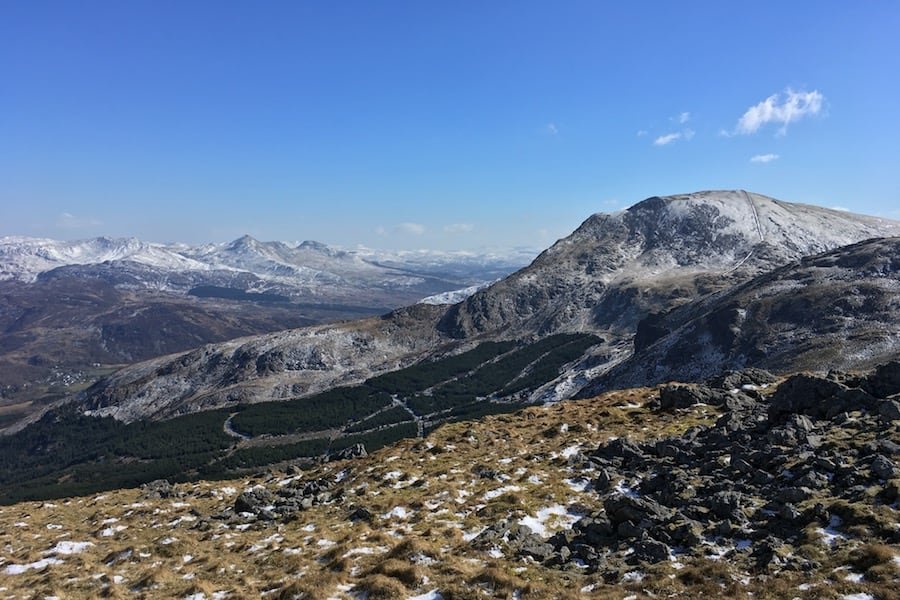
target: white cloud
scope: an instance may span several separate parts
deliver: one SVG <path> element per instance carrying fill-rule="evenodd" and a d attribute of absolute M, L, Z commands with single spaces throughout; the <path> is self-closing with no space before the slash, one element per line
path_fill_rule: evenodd
<path fill-rule="evenodd" d="M 424 234 L 426 230 L 425 226 L 421 224 L 410 222 L 404 222 L 396 225 L 395 230 L 401 233 L 419 236 Z"/>
<path fill-rule="evenodd" d="M 779 154 L 770 153 L 764 154 L 756 155 L 750 158 L 750 162 L 755 163 L 761 163 L 765 164 L 776 160 L 779 158 Z"/>
<path fill-rule="evenodd" d="M 690 116 L 690 112 L 683 112 L 678 115 L 677 120 L 678 123 L 683 124 L 687 123 L 690 119 L 691 115 Z"/>
<path fill-rule="evenodd" d="M 95 218 L 85 217 L 78 217 L 68 212 L 64 212 L 59 214 L 56 220 L 56 226 L 63 229 L 81 229 L 99 226 L 103 223 Z"/>
<path fill-rule="evenodd" d="M 677 132 L 675 133 L 671 133 L 664 135 L 658 137 L 654 140 L 653 145 L 658 146 L 664 146 L 676 141 L 682 138 L 682 133 Z"/>
<path fill-rule="evenodd" d="M 735 128 L 735 133 L 746 134 L 751 134 L 756 132 L 763 126 L 770 123 L 780 124 L 779 135 L 784 135 L 789 124 L 807 116 L 818 115 L 823 109 L 824 96 L 816 90 L 809 92 L 795 92 L 789 88 L 782 94 L 774 94 L 746 110 L 739 120 Z"/>
<path fill-rule="evenodd" d="M 544 132 L 550 136 L 554 136 L 558 134 L 558 128 L 553 122 L 547 124 L 544 128 Z"/>
<path fill-rule="evenodd" d="M 649 134 L 648 133 L 648 132 L 649 131 L 641 129 L 643 130 L 638 130 L 636 134 L 638 138 L 639 137 L 643 137 Z"/>
<path fill-rule="evenodd" d="M 470 232 L 474 230 L 474 225 L 467 223 L 455 223 L 444 226 L 444 232 L 452 234 L 457 234 L 466 233 Z"/>

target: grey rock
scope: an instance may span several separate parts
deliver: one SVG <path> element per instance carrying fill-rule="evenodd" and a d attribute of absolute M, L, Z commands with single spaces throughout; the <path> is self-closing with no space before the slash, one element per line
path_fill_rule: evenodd
<path fill-rule="evenodd" d="M 878 367 L 870 376 L 866 378 L 865 387 L 870 393 L 879 398 L 887 398 L 892 395 L 900 393 L 900 361 L 891 361 Z"/>
<path fill-rule="evenodd" d="M 891 460 L 883 455 L 877 455 L 873 461 L 870 467 L 873 473 L 879 478 L 884 480 L 891 479 L 898 475 L 898 470 Z"/>
<path fill-rule="evenodd" d="M 604 509 L 611 522 L 617 525 L 626 521 L 637 523 L 643 520 L 660 521 L 669 517 L 673 514 L 672 510 L 665 507 L 651 499 L 620 495 L 613 495 L 604 500 Z"/>
<path fill-rule="evenodd" d="M 328 457 L 328 461 L 345 460 L 367 456 L 367 452 L 364 445 L 358 442 L 357 444 L 341 450 L 335 453 L 330 453 Z"/>
<path fill-rule="evenodd" d="M 634 546 L 635 555 L 639 560 L 650 563 L 658 563 L 668 560 L 670 555 L 670 548 L 664 543 L 651 539 L 638 541 Z"/>
<path fill-rule="evenodd" d="M 274 505 L 276 502 L 276 496 L 264 488 L 253 488 L 243 492 L 235 499 L 233 507 L 236 513 L 252 513 L 258 515 L 263 511 L 265 507 Z"/>
<path fill-rule="evenodd" d="M 882 400 L 877 403 L 877 410 L 879 415 L 883 418 L 889 421 L 893 421 L 900 420 L 900 401 L 888 399 Z"/>
<path fill-rule="evenodd" d="M 813 494 L 809 489 L 800 487 L 786 487 L 779 490 L 775 495 L 776 500 L 786 503 L 799 503 L 809 498 Z"/>
<path fill-rule="evenodd" d="M 686 408 L 698 404 L 702 404 L 723 405 L 729 393 L 727 391 L 710 389 L 704 386 L 692 386 L 677 384 L 662 386 L 660 389 L 660 408 L 664 410 L 676 408 Z"/>
<path fill-rule="evenodd" d="M 141 493 L 143 498 L 150 500 L 166 499 L 180 496 L 172 485 L 168 480 L 162 479 L 150 482 L 141 486 Z"/>

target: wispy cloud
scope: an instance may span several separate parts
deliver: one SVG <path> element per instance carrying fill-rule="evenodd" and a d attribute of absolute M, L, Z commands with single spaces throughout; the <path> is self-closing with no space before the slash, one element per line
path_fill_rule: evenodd
<path fill-rule="evenodd" d="M 558 134 L 559 130 L 556 124 L 551 122 L 544 126 L 544 131 L 547 135 L 554 136 Z"/>
<path fill-rule="evenodd" d="M 399 224 L 395 226 L 395 230 L 401 233 L 419 236 L 424 234 L 426 230 L 425 226 L 421 224 L 410 222 L 405 222 Z"/>
<path fill-rule="evenodd" d="M 643 137 L 649 134 L 647 130 L 640 129 L 642 130 L 638 130 L 636 134 L 637 137 Z"/>
<path fill-rule="evenodd" d="M 682 138 L 683 136 L 681 132 L 676 132 L 663 135 L 658 137 L 654 140 L 653 145 L 658 146 L 664 146 L 674 142 Z"/>
<path fill-rule="evenodd" d="M 97 219 L 89 217 L 80 217 L 68 212 L 63 212 L 58 215 L 56 221 L 56 227 L 63 229 L 83 229 L 102 225 L 101 221 Z"/>
<path fill-rule="evenodd" d="M 764 154 L 756 155 L 750 158 L 750 163 L 760 163 L 765 164 L 776 160 L 779 158 L 779 154 L 770 153 Z"/>
<path fill-rule="evenodd" d="M 443 229 L 445 233 L 456 234 L 468 233 L 474 230 L 474 225 L 467 223 L 454 223 L 446 225 Z"/>
<path fill-rule="evenodd" d="M 690 119 L 691 117 L 691 113 L 689 112 L 681 112 L 677 117 L 676 119 L 679 124 L 683 124 L 687 123 Z"/>
<path fill-rule="evenodd" d="M 778 135 L 784 135 L 789 124 L 808 116 L 814 116 L 821 113 L 825 98 L 820 92 L 816 90 L 809 92 L 797 92 L 789 88 L 782 94 L 774 94 L 755 105 L 748 108 L 740 118 L 735 128 L 735 132 L 741 134 L 754 134 L 763 126 L 772 123 L 781 125 L 778 131 Z"/>

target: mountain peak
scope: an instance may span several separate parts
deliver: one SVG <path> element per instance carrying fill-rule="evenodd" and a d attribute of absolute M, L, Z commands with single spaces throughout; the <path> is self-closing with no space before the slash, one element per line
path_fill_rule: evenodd
<path fill-rule="evenodd" d="M 249 234 L 245 234 L 228 244 L 228 249 L 235 249 L 247 247 L 254 247 L 258 246 L 262 242 L 260 242 Z"/>
<path fill-rule="evenodd" d="M 455 337 L 467 337 L 492 331 L 549 332 L 591 329 L 629 331 L 649 312 L 666 310 L 742 279 L 807 256 L 873 237 L 900 235 L 900 222 L 781 201 L 742 190 L 721 190 L 648 198 L 623 211 L 611 214 L 597 213 L 586 220 L 573 234 L 555 243 L 529 266 L 496 285 L 482 291 L 452 309 L 442 323 L 443 330 Z"/>
<path fill-rule="evenodd" d="M 297 249 L 301 249 L 314 250 L 320 252 L 327 252 L 331 250 L 330 246 L 321 242 L 316 241 L 312 240 L 306 240 L 297 245 Z"/>

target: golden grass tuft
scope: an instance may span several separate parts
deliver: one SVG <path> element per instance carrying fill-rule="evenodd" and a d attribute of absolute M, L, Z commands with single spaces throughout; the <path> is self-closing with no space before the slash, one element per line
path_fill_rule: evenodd
<path fill-rule="evenodd" d="M 326 600 L 333 595 L 334 589 L 341 580 L 332 573 L 322 572 L 303 576 L 299 581 L 292 582 L 285 585 L 280 589 L 275 597 L 278 600 Z"/>
<path fill-rule="evenodd" d="M 359 590 L 367 595 L 367 600 L 400 600 L 404 599 L 408 596 L 408 592 L 406 588 L 401 582 L 394 578 L 379 574 L 367 575 L 358 586 Z"/>
<path fill-rule="evenodd" d="M 415 588 L 423 582 L 424 578 L 423 570 L 419 567 L 408 562 L 394 558 L 390 558 L 375 566 L 370 573 L 384 575 L 402 582 L 406 587 Z"/>

